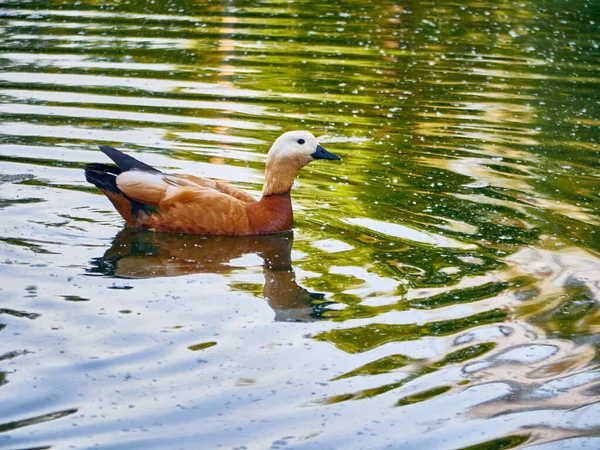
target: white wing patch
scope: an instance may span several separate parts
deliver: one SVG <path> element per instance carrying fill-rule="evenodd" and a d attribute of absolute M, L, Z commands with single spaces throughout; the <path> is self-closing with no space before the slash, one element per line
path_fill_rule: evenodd
<path fill-rule="evenodd" d="M 132 170 L 124 172 L 117 176 L 116 182 L 119 189 L 127 196 L 141 203 L 150 205 L 157 206 L 165 194 L 169 186 L 164 179 L 164 174 L 147 172 L 136 170 Z"/>

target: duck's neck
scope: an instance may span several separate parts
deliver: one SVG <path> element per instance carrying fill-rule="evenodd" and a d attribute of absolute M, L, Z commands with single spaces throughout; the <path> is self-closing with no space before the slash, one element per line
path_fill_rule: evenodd
<path fill-rule="evenodd" d="M 288 193 L 291 189 L 299 170 L 300 169 L 292 165 L 285 165 L 267 162 L 267 165 L 265 171 L 265 181 L 262 192 L 264 197 Z"/>

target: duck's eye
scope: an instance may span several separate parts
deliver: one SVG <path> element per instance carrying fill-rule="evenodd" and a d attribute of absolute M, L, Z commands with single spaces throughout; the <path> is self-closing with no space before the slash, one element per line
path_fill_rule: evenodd
<path fill-rule="evenodd" d="M 301 138 L 302 139 L 298 139 L 298 144 L 302 144 L 301 145 L 305 143 L 305 140 Z"/>

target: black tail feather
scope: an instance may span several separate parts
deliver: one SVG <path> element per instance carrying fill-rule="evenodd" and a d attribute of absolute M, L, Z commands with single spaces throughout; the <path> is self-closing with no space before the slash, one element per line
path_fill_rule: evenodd
<path fill-rule="evenodd" d="M 131 213 L 132 217 L 136 217 L 141 212 L 154 212 L 158 209 L 152 206 L 143 204 L 126 196 L 118 187 L 116 181 L 117 175 L 121 174 L 121 170 L 116 166 L 94 163 L 90 163 L 85 166 L 85 176 L 87 181 L 102 190 L 114 194 L 120 194 L 131 203 Z"/>
<path fill-rule="evenodd" d="M 85 165 L 85 170 L 104 172 L 106 172 L 114 174 L 116 176 L 123 172 L 117 167 L 118 166 L 99 163 L 89 163 Z"/>
<path fill-rule="evenodd" d="M 119 168 L 123 172 L 133 169 L 145 171 L 154 172 L 160 173 L 160 171 L 130 156 L 125 154 L 114 148 L 107 146 L 99 146 L 100 150 L 104 152 L 111 160 L 115 162 Z"/>
<path fill-rule="evenodd" d="M 121 193 L 121 192 L 116 183 L 116 176 L 121 172 L 119 168 L 115 166 L 106 165 L 104 164 L 93 163 L 85 165 L 85 174 L 86 180 L 90 183 L 103 190 L 105 190 L 115 194 Z"/>

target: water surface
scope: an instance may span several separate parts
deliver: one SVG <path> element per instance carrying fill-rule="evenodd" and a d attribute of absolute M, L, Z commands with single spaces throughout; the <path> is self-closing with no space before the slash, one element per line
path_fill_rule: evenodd
<path fill-rule="evenodd" d="M 0 416 L 0 446 L 8 448 L 325 448 L 594 448 L 600 446 L 598 330 L 600 322 L 600 171 L 598 82 L 600 3 L 592 1 L 506 2 L 261 2 L 255 1 L 83 2 L 6 0 L 0 6 Z M 113 145 L 161 169 L 229 180 L 259 196 L 266 151 L 279 133 L 305 128 L 322 137 L 322 145 L 342 157 L 341 163 L 319 161 L 304 169 L 293 191 L 296 229 L 281 235 L 238 239 L 162 234 L 126 229 L 106 198 L 83 180 L 83 165 L 107 160 L 96 146 Z"/>

